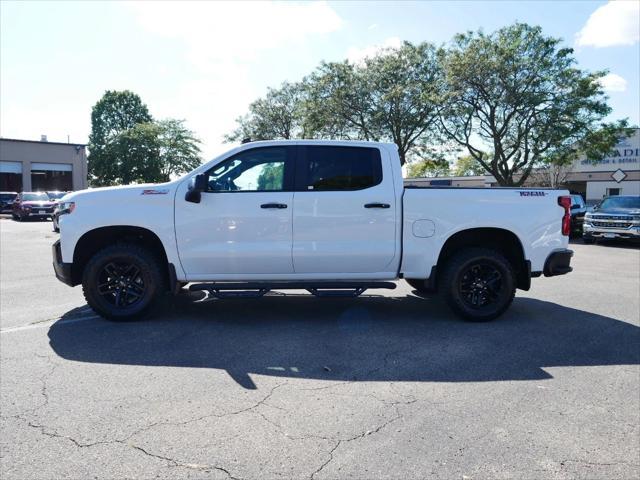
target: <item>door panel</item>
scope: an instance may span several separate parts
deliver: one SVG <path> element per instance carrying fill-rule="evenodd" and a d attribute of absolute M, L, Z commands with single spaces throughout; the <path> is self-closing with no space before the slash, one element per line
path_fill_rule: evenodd
<path fill-rule="evenodd" d="M 293 236 L 293 252 L 295 273 L 370 273 L 387 271 L 396 254 L 396 223 L 397 207 L 392 181 L 381 182 L 384 175 L 390 175 L 387 159 L 382 160 L 378 149 L 355 147 L 334 147 L 315 146 L 302 148 L 302 155 L 297 168 L 297 190 L 294 197 Z M 374 150 L 372 159 L 371 153 L 362 151 Z"/>
<path fill-rule="evenodd" d="M 291 253 L 293 192 L 248 193 L 203 193 L 201 203 L 195 204 L 177 198 L 176 217 L 176 229 L 181 263 L 188 276 L 203 274 L 232 274 L 293 273 Z M 261 204 L 274 203 L 287 205 L 287 208 L 261 208 Z"/>
<path fill-rule="evenodd" d="M 201 193 L 201 203 L 191 203 L 184 200 L 188 182 L 183 183 L 177 193 L 175 214 L 176 234 L 181 263 L 189 279 L 202 279 L 243 274 L 293 274 L 292 255 L 292 218 L 293 206 L 292 175 L 294 147 L 265 147 L 244 151 L 218 164 L 209 171 L 209 191 Z"/>

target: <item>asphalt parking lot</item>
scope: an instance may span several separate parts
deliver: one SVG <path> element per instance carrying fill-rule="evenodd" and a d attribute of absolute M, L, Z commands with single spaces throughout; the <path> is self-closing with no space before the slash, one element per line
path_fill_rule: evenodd
<path fill-rule="evenodd" d="M 574 244 L 574 273 L 563 277 L 535 279 L 530 292 L 519 292 L 509 313 L 489 324 L 467 324 L 456 319 L 436 298 L 420 298 L 402 281 L 394 292 L 372 291 L 358 299 L 319 299 L 297 293 L 273 294 L 259 300 L 210 300 L 182 296 L 158 317 L 137 323 L 113 324 L 94 316 L 85 304 L 79 288 L 72 289 L 56 281 L 52 272 L 50 246 L 56 238 L 49 222 L 17 223 L 5 218 L 0 219 L 0 390 L 1 394 L 0 477 L 4 479 L 59 478 L 310 478 L 400 478 L 640 478 L 640 250 L 619 244 L 591 245 Z"/>

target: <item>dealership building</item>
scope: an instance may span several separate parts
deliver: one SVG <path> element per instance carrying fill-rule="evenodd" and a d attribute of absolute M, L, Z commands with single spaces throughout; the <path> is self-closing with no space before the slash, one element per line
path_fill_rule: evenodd
<path fill-rule="evenodd" d="M 25 191 L 60 191 L 79 190 L 87 188 L 87 164 L 86 145 L 80 144 L 48 142 L 46 136 L 42 136 L 41 141 L 37 141 L 0 138 L 0 191 L 18 192 Z"/>
<path fill-rule="evenodd" d="M 595 161 L 584 158 L 578 158 L 571 167 L 566 169 L 559 181 L 573 193 L 582 195 L 589 205 L 595 203 L 608 195 L 640 195 L 640 129 L 636 129 L 633 135 L 620 140 L 616 146 L 602 159 Z M 494 187 L 498 185 L 494 177 L 490 175 L 479 175 L 477 176 L 441 177 L 429 178 L 414 178 L 406 179 L 405 183 L 410 185 L 425 186 L 484 187 Z M 536 186 L 536 175 L 532 175 L 526 186 Z"/>

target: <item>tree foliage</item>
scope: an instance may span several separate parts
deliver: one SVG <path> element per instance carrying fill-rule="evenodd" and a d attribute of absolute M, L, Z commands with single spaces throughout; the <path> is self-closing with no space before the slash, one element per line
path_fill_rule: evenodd
<path fill-rule="evenodd" d="M 91 130 L 88 147 L 89 148 L 88 165 L 90 180 L 92 185 L 110 185 L 116 183 L 121 169 L 121 163 L 126 160 L 113 158 L 113 146 L 109 145 L 123 132 L 136 126 L 137 124 L 151 122 L 152 118 L 147 107 L 138 95 L 130 91 L 106 91 L 102 98 L 94 105 L 91 115 Z"/>
<path fill-rule="evenodd" d="M 288 139 L 304 137 L 303 119 L 304 91 L 302 84 L 284 82 L 278 89 L 269 88 L 265 97 L 251 103 L 248 114 L 237 119 L 238 127 L 232 132 L 224 137 L 226 142 L 236 142 L 248 138 L 253 140 Z"/>
<path fill-rule="evenodd" d="M 257 190 L 277 190 L 282 189 L 284 177 L 284 164 L 280 163 L 281 164 L 265 164 L 257 180 Z"/>
<path fill-rule="evenodd" d="M 467 149 L 474 158 L 503 185 L 523 185 L 533 169 L 547 158 L 566 159 L 579 143 L 583 143 L 602 127 L 601 120 L 611 112 L 599 80 L 606 72 L 585 72 L 576 68 L 572 49 L 559 47 L 560 40 L 544 36 L 540 28 L 518 23 L 489 35 L 479 32 L 470 32 L 456 36 L 451 47 L 442 55 L 447 84 L 447 104 L 442 119 L 442 127 L 448 137 Z M 613 146 L 615 135 L 588 148 L 592 153 L 602 155 Z M 484 159 L 481 151 L 488 147 L 494 151 L 490 158 Z"/>
<path fill-rule="evenodd" d="M 168 119 L 154 122 L 140 123 L 131 128 L 120 133 L 107 145 L 106 154 L 113 161 L 115 177 L 112 184 L 149 183 L 168 182 L 172 177 L 192 170 L 201 164 L 199 144 L 200 142 L 191 131 L 186 128 L 183 120 Z"/>
<path fill-rule="evenodd" d="M 201 142 L 195 135 L 195 134 L 184 125 L 184 120 L 170 119 L 166 119 L 155 122 L 155 126 L 159 151 L 158 151 L 160 170 L 160 181 L 169 181 L 171 177 L 186 173 L 196 168 L 202 163 L 200 147 Z"/>
<path fill-rule="evenodd" d="M 189 129 L 185 127 L 183 120 L 172 119 L 153 121 L 147 107 L 135 93 L 128 91 L 107 91 L 103 97 L 97 102 L 92 111 L 92 130 L 89 144 L 90 152 L 88 160 L 91 184 L 95 186 L 158 182 L 167 181 L 173 176 L 188 172 L 201 163 L 199 146 L 200 142 Z"/>
<path fill-rule="evenodd" d="M 295 84 L 284 83 L 279 89 L 269 91 L 265 97 L 252 103 L 247 115 L 238 119 L 238 128 L 224 138 L 228 141 L 236 141 L 243 138 L 259 139 L 292 138 L 323 138 L 356 139 L 393 142 L 397 145 L 402 163 L 422 144 L 428 143 L 437 122 L 443 83 L 436 48 L 426 42 L 415 46 L 407 42 L 397 49 L 389 49 L 357 66 L 348 62 L 323 63 L 302 82 Z"/>
<path fill-rule="evenodd" d="M 445 49 L 427 43 L 413 44 L 405 42 L 401 47 L 386 49 L 356 65 L 347 61 L 324 63 L 297 84 L 286 83 L 252 104 L 247 115 L 238 119 L 238 128 L 225 138 L 228 142 L 241 139 L 310 138 L 354 139 L 395 142 L 402 162 L 410 161 L 409 173 L 440 174 L 449 168 L 447 162 L 428 153 L 447 143 L 466 149 L 473 160 L 465 158 L 457 171 L 491 173 L 501 185 L 523 185 L 535 167 L 551 163 L 567 164 L 583 154 L 592 159 L 601 158 L 627 130 L 626 121 L 605 124 L 603 120 L 611 111 L 600 82 L 605 72 L 587 72 L 577 68 L 572 49 L 561 47 L 559 39 L 545 36 L 539 27 L 517 23 L 490 34 L 471 32 L 457 35 Z"/>
<path fill-rule="evenodd" d="M 487 173 L 484 167 L 471 155 L 464 155 L 457 158 L 453 171 L 453 174 L 457 176 L 466 176 L 483 175 Z M 487 154 L 483 153 L 482 158 L 486 161 L 489 157 Z"/>
<path fill-rule="evenodd" d="M 408 178 L 433 177 L 446 176 L 451 173 L 449 164 L 446 160 L 439 158 L 432 159 L 422 159 L 410 162 L 407 165 L 407 172 Z"/>

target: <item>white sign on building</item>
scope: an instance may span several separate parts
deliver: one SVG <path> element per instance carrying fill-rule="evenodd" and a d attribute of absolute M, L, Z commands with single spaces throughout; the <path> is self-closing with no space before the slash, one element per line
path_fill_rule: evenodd
<path fill-rule="evenodd" d="M 577 184 L 586 181 L 586 200 L 590 202 L 597 201 L 608 195 L 640 195 L 640 129 L 636 129 L 635 133 L 631 136 L 623 139 L 602 159 L 594 162 L 585 158 L 578 159 L 574 164 L 571 172 L 568 178 L 569 184 Z"/>

